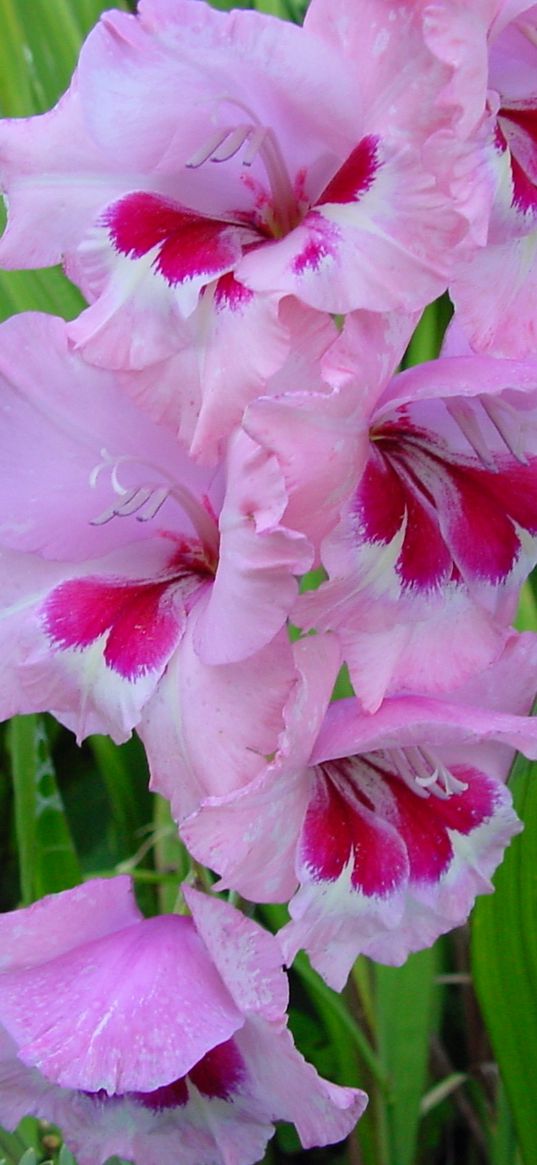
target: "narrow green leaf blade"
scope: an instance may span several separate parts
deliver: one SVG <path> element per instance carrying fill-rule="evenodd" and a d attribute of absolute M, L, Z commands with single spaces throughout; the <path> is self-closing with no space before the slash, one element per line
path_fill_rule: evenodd
<path fill-rule="evenodd" d="M 386 1112 L 390 1165 L 410 1165 L 414 1161 L 420 1116 L 420 1107 L 426 1084 L 430 1033 L 433 1010 L 435 987 L 434 983 L 438 962 L 436 947 L 413 954 L 402 967 L 377 966 L 375 975 L 378 1042 L 381 1062 L 391 1082 Z"/>
<path fill-rule="evenodd" d="M 10 744 L 15 804 L 15 821 L 19 853 L 21 888 L 23 904 L 27 904 L 44 895 L 71 887 L 80 882 L 82 877 L 60 793 L 57 784 L 43 717 L 36 716 L 14 717 L 10 729 Z"/>
<path fill-rule="evenodd" d="M 480 898 L 473 913 L 473 967 L 476 990 L 505 1086 L 525 1165 L 534 1165 L 537 1160 L 537 1121 L 535 1115 L 534 1083 L 537 1078 L 537 868 L 535 860 L 537 849 L 537 765 L 519 756 L 514 766 L 510 783 L 516 809 L 525 824 L 524 833 L 513 841 L 495 878 L 496 893 L 489 898 Z"/>

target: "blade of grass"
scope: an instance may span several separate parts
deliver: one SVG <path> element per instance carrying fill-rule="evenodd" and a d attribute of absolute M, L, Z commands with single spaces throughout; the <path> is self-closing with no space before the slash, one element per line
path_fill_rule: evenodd
<path fill-rule="evenodd" d="M 499 1065 L 513 1117 L 524 1165 L 533 1165 L 537 1159 L 537 1122 L 535 1118 L 535 1099 L 532 1086 L 537 1077 L 537 934 L 535 924 L 537 912 L 537 878 L 535 862 L 537 843 L 537 765 L 519 756 L 513 767 L 510 783 L 516 809 L 525 824 L 524 833 L 513 841 L 494 880 L 496 891 L 492 897 L 479 899 L 473 914 L 473 967 L 476 989 L 493 1048 Z"/>
<path fill-rule="evenodd" d="M 391 1081 L 386 1107 L 387 1139 L 390 1165 L 410 1165 L 414 1161 L 420 1117 L 420 1106 L 426 1085 L 430 1030 L 433 1011 L 433 1000 L 438 962 L 436 947 L 413 954 L 402 967 L 377 966 L 375 971 L 378 1044 L 381 1065 Z"/>
<path fill-rule="evenodd" d="M 113 825 L 116 835 L 117 849 L 123 860 L 139 849 L 141 840 L 141 832 L 148 821 L 149 804 L 145 805 L 146 798 L 141 795 L 139 770 L 142 763 L 145 771 L 145 757 L 140 743 L 134 739 L 119 748 L 108 737 L 97 735 L 89 738 L 88 744 L 106 789 L 112 812 Z M 144 770 L 143 781 L 145 787 L 147 776 Z"/>
<path fill-rule="evenodd" d="M 42 895 L 71 887 L 81 882 L 81 873 L 55 775 L 43 718 L 34 716 L 12 718 L 9 735 L 15 807 L 15 824 L 18 847 L 22 903 L 27 905 Z"/>

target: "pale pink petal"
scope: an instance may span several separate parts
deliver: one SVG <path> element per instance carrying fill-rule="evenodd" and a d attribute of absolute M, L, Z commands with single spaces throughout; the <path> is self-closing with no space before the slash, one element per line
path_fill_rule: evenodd
<path fill-rule="evenodd" d="M 141 920 L 141 915 L 135 903 L 130 879 L 124 875 L 112 879 L 97 879 L 60 894 L 50 895 L 36 902 L 22 912 L 0 913 L 0 971 L 13 970 L 38 965 L 42 962 L 64 954 L 78 945 L 90 942 L 133 925 Z"/>
<path fill-rule="evenodd" d="M 264 397 L 254 402 L 245 413 L 244 426 L 248 433 L 270 453 L 274 453 L 281 468 L 289 498 L 284 517 L 285 524 L 305 533 L 318 551 L 323 539 L 334 529 L 344 500 L 351 489 L 357 474 L 357 467 L 368 458 L 369 432 L 361 403 L 354 392 L 345 387 L 331 392 L 289 392 L 273 398 Z"/>
<path fill-rule="evenodd" d="M 350 1132 L 366 1107 L 367 1097 L 361 1090 L 340 1087 L 330 1083 L 319 1076 L 313 1067 L 305 1061 L 295 1047 L 289 1032 L 269 1033 L 258 1022 L 246 1024 L 239 1034 L 238 1043 L 258 1088 L 258 1093 L 270 1109 L 272 1118 L 286 1120 L 295 1123 L 303 1148 L 321 1146 L 341 1140 Z"/>
<path fill-rule="evenodd" d="M 291 337 L 280 316 L 280 299 L 273 296 L 256 296 L 231 276 L 218 281 L 214 295 L 211 338 L 207 337 L 207 323 L 199 340 L 201 407 L 191 447 L 192 455 L 205 461 L 223 453 L 223 443 L 234 427 L 241 422 L 245 407 L 265 390 L 267 382 L 283 365 L 287 356 Z M 200 313 L 205 311 L 202 303 Z"/>
<path fill-rule="evenodd" d="M 238 912 L 229 904 L 185 886 L 183 891 L 194 920 L 196 928 L 236 1005 L 246 1016 L 258 1015 L 280 1027 L 285 1025 L 289 993 L 287 979 L 282 968 L 281 952 L 275 939 L 258 925 Z"/>
<path fill-rule="evenodd" d="M 102 207 L 128 187 L 123 160 L 105 157 L 88 132 L 81 108 L 76 76 L 69 91 L 51 111 L 35 118 L 5 120 L 0 123 L 0 157 L 2 169 L 2 188 L 5 192 L 9 210 L 8 223 L 0 242 L 0 264 L 11 268 L 47 266 L 58 263 L 69 249 L 75 246 Z"/>
<path fill-rule="evenodd" d="M 326 352 L 322 364 L 323 376 L 330 385 L 339 387 L 351 381 L 356 387 L 356 391 L 365 407 L 372 409 L 381 393 L 392 376 L 394 370 L 400 363 L 419 320 L 419 312 L 392 312 L 384 314 L 365 311 L 356 311 L 347 315 L 342 329 L 335 341 Z"/>
<path fill-rule="evenodd" d="M 537 230 L 526 236 L 506 243 L 488 247 L 459 269 L 451 289 L 459 321 L 473 347 L 478 351 L 500 356 L 518 358 L 534 355 L 537 345 Z"/>
<path fill-rule="evenodd" d="M 188 0 L 174 4 L 141 3 L 138 20 L 117 12 L 107 13 L 85 44 L 79 67 L 88 125 L 103 148 L 130 160 L 136 168 L 163 168 L 179 170 L 205 144 L 218 126 L 253 120 L 275 126 L 283 156 L 291 161 L 295 173 L 318 158 L 320 153 L 344 151 L 354 131 L 356 112 L 356 85 L 351 67 L 343 68 L 340 53 L 333 52 L 292 24 L 258 12 L 235 11 L 232 17 Z M 211 182 L 219 186 L 224 168 L 212 167 Z M 323 69 L 323 103 L 317 102 L 319 68 Z M 184 108 L 188 100 L 188 117 L 177 118 L 173 110 Z M 168 101 L 160 100 L 164 90 Z"/>
<path fill-rule="evenodd" d="M 312 550 L 304 535 L 279 523 L 287 501 L 284 480 L 275 457 L 269 455 L 243 433 L 237 433 L 229 443 L 226 498 L 220 515 L 220 560 L 209 602 L 197 629 L 196 646 L 202 660 L 210 664 L 231 663 L 247 657 L 268 643 L 283 626 L 297 595 L 297 576 L 308 570 L 312 562 Z"/>
<path fill-rule="evenodd" d="M 168 916 L 144 920 L 117 932 L 86 942 L 31 968 L 6 971 L 2 976 L 1 1018 L 4 1025 L 17 1042 L 19 1056 L 26 1065 L 38 1067 L 47 1078 L 63 1086 L 94 1092 L 103 1089 L 110 1093 L 133 1091 L 149 1092 L 184 1075 L 210 1049 L 229 1038 L 244 1022 L 206 953 L 190 919 Z M 17 926 L 16 911 L 11 924 Z"/>
<path fill-rule="evenodd" d="M 282 710 L 295 679 L 293 656 L 286 632 L 282 632 L 268 645 L 246 660 L 216 667 L 208 666 L 201 661 L 194 647 L 195 634 L 207 602 L 203 598 L 190 614 L 184 638 L 151 700 L 145 708 L 139 730 L 146 748 L 152 777 L 152 787 L 170 800 L 175 819 L 180 822 L 208 796 L 224 795 L 253 779 L 266 764 L 266 758 L 276 750 L 282 726 Z"/>
<path fill-rule="evenodd" d="M 422 401 L 457 397 L 494 396 L 507 390 L 529 396 L 528 405 L 524 404 L 522 396 L 514 399 L 522 409 L 534 406 L 530 394 L 537 392 L 537 365 L 535 360 L 517 359 L 498 359 L 487 356 L 477 356 L 468 350 L 460 351 L 463 341 L 459 322 L 457 320 L 460 338 L 458 352 L 451 347 L 444 351 L 442 358 L 421 364 L 406 370 L 393 377 L 378 400 L 376 414 L 377 418 L 387 415 L 393 408 Z M 491 446 L 494 434 L 492 430 L 486 434 Z"/>
<path fill-rule="evenodd" d="M 3 544 L 22 550 L 37 550 L 49 557 L 82 561 L 154 534 L 154 526 L 139 519 L 141 503 L 117 519 L 105 520 L 112 507 L 122 508 L 129 494 L 150 498 L 160 490 L 167 494 L 171 485 L 182 480 L 198 494 L 207 492 L 208 474 L 191 463 L 168 431 L 157 427 L 122 394 L 112 373 L 90 367 L 68 349 L 64 321 L 33 313 L 14 317 L 1 326 L 0 376 L 2 383 L 2 435 L 0 453 L 4 484 L 0 514 L 0 531 Z M 166 497 L 158 527 L 190 534 L 196 532 L 182 508 Z M 48 376 L 42 377 L 45 362 Z"/>
<path fill-rule="evenodd" d="M 224 455 L 225 440 L 242 418 L 245 407 L 256 397 L 306 386 L 309 390 L 319 377 L 318 360 L 333 341 L 337 332 L 329 317 L 306 308 L 291 297 L 256 296 L 230 276 L 206 290 L 196 311 L 184 325 L 181 350 L 158 366 L 122 376 L 122 386 L 155 421 L 169 426 L 197 460 L 211 464 L 218 455 Z M 178 392 L 178 386 L 188 387 L 188 391 Z"/>
<path fill-rule="evenodd" d="M 229 796 L 212 795 L 204 798 L 198 811 L 184 823 L 181 833 L 194 855 L 222 876 L 221 885 L 237 889 L 247 897 L 257 901 L 280 901 L 288 899 L 296 887 L 294 856 L 296 841 L 308 802 L 310 779 L 307 768 L 309 757 L 330 698 L 340 662 L 339 650 L 334 636 L 316 636 L 299 641 L 294 647 L 298 678 L 284 709 L 285 724 L 274 760 L 254 778 Z"/>
<path fill-rule="evenodd" d="M 360 59 L 360 81 L 364 92 L 367 110 L 375 128 L 396 126 L 396 132 L 410 126 L 413 134 L 422 136 L 434 132 L 446 115 L 443 107 L 451 97 L 448 86 L 460 62 L 460 55 L 448 54 L 436 60 L 429 39 L 424 34 L 436 13 L 437 4 L 422 5 L 418 0 L 411 0 L 403 6 L 386 5 L 380 0 L 362 0 L 359 8 L 351 8 L 342 0 L 311 0 L 305 20 L 305 27 L 351 60 Z M 478 0 L 474 6 L 477 10 L 484 4 L 492 7 L 494 0 Z M 449 15 L 454 25 L 454 4 L 449 5 Z M 438 98 L 439 92 L 444 100 L 441 104 Z"/>
<path fill-rule="evenodd" d="M 0 553 L 0 719 L 7 719 L 13 715 L 43 710 L 42 696 L 39 692 L 32 695 L 24 681 L 24 664 L 35 645 L 36 637 L 40 638 L 40 630 L 36 625 L 35 612 L 47 594 L 63 577 L 62 567 L 56 564 L 37 562 L 33 556 L 3 549 Z"/>

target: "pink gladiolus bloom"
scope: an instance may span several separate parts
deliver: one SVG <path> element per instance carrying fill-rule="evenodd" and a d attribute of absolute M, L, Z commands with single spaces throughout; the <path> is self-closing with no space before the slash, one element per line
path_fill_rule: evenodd
<path fill-rule="evenodd" d="M 171 682 L 167 664 L 184 649 L 194 655 L 198 674 L 219 663 L 218 679 L 207 680 L 210 691 L 229 689 L 228 706 L 251 686 L 251 749 L 269 750 L 280 725 L 276 710 L 293 680 L 292 658 L 283 626 L 297 593 L 296 578 L 312 561 L 307 539 L 278 522 L 288 500 L 278 463 L 243 433 L 235 433 L 224 461 L 214 470 L 202 470 L 189 459 L 167 429 L 150 422 L 119 390 L 112 374 L 90 367 L 67 348 L 64 322 L 38 315 L 16 317 L 3 325 L 0 358 L 2 429 L 0 452 L 4 484 L 0 509 L 4 654 L 3 713 L 49 709 L 82 736 L 91 731 L 107 731 L 124 740 L 159 685 Z M 271 685 L 275 720 L 269 727 L 263 715 L 259 674 Z M 189 700 L 187 675 L 182 688 L 182 710 Z"/>
<path fill-rule="evenodd" d="M 450 288 L 460 321 L 474 348 L 503 356 L 521 356 L 534 354 L 537 343 L 537 101 L 537 5 L 527 0 L 480 0 L 475 7 L 458 2 L 438 9 L 430 24 L 428 42 L 442 59 L 450 58 L 455 38 L 466 47 L 459 77 L 460 98 L 475 115 L 484 118 L 482 157 L 488 170 L 493 199 L 487 246 L 459 265 Z"/>
<path fill-rule="evenodd" d="M 477 894 L 491 891 L 490 879 L 510 839 L 521 829 L 504 783 L 516 748 L 533 758 L 537 757 L 537 723 L 527 715 L 533 698 L 537 652 L 535 637 L 513 637 L 500 660 L 475 680 L 440 700 L 415 695 L 387 699 L 375 714 L 364 714 L 353 698 L 327 705 L 340 658 L 333 638 L 316 637 L 303 640 L 296 648 L 302 679 L 286 707 L 286 726 L 277 755 L 258 778 L 231 796 L 208 798 L 180 831 L 193 853 L 222 875 L 222 883 L 255 900 L 286 900 L 291 894 L 291 921 L 280 934 L 288 962 L 304 946 L 313 965 L 334 989 L 341 989 L 356 957 L 362 952 L 381 962 L 396 965 L 466 919 Z"/>
<path fill-rule="evenodd" d="M 261 399 L 249 407 L 244 421 L 249 432 L 277 457 L 293 489 L 285 520 L 317 540 L 324 509 L 328 528 L 319 552 L 330 581 L 299 599 L 292 618 L 303 628 L 338 633 L 355 690 L 367 708 L 375 709 L 387 691 L 446 691 L 499 654 L 515 611 L 519 588 L 536 559 L 537 511 L 537 365 L 533 362 L 501 360 L 473 355 L 439 359 L 388 378 L 402 352 L 413 321 L 354 314 L 323 362 L 323 375 L 334 387 L 334 393 L 284 394 L 277 399 Z M 319 463 L 327 474 L 336 463 L 339 471 L 331 494 L 328 487 L 312 513 L 310 499 Z M 309 446 L 315 446 L 318 457 L 308 464 Z"/>
<path fill-rule="evenodd" d="M 136 16 L 114 11 L 105 14 L 86 42 L 70 90 L 54 110 L 38 118 L 3 123 L 0 133 L 3 180 L 9 206 L 9 223 L 0 247 L 0 260 L 7 266 L 32 266 L 63 261 L 91 304 L 69 331 L 90 361 L 109 367 L 140 368 L 187 348 L 194 361 L 207 344 L 216 346 L 208 364 L 214 368 L 236 331 L 236 319 L 257 333 L 252 353 L 235 375 L 253 385 L 277 365 L 289 337 L 278 315 L 281 297 L 296 296 L 305 306 L 340 313 L 363 305 L 375 310 L 420 307 L 445 287 L 452 249 L 466 233 L 465 191 L 460 193 L 454 173 L 459 148 L 453 126 L 460 112 L 444 95 L 453 70 L 428 50 L 422 34 L 422 3 L 412 0 L 402 8 L 369 0 L 357 26 L 340 37 L 333 32 L 345 26 L 347 6 L 312 1 L 304 29 L 258 12 L 219 13 L 198 0 L 141 0 Z"/>
<path fill-rule="evenodd" d="M 367 1097 L 358 1090 L 338 1087 L 321 1078 L 296 1050 L 286 1026 L 287 985 L 276 940 L 224 902 L 188 889 L 184 890 L 193 917 L 166 915 L 143 920 L 133 900 L 128 877 L 96 880 L 0 918 L 0 1120 L 11 1129 L 28 1113 L 58 1122 L 82 1165 L 99 1165 L 114 1153 L 148 1165 L 251 1165 L 261 1157 L 276 1120 L 295 1121 L 304 1147 L 343 1139 L 363 1112 Z"/>

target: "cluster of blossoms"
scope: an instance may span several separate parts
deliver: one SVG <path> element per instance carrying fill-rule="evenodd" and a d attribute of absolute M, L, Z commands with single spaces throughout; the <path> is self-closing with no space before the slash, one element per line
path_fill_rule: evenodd
<path fill-rule="evenodd" d="M 395 965 L 465 919 L 519 826 L 505 782 L 515 749 L 537 758 L 537 724 L 529 716 L 537 675 L 537 638 L 511 630 L 521 585 L 537 560 L 537 4 L 511 0 L 312 0 L 302 28 L 254 11 L 217 12 L 200 0 L 139 0 L 137 15 L 107 11 L 84 45 L 71 87 L 56 108 L 43 116 L 0 124 L 0 178 L 9 210 L 0 259 L 5 267 L 63 266 L 89 304 L 73 322 L 34 313 L 11 318 L 0 329 L 1 714 L 49 710 L 81 739 L 97 731 L 123 742 L 135 728 L 147 749 L 152 788 L 167 798 L 188 852 L 217 875 L 216 891 L 232 890 L 255 903 L 289 902 L 290 920 L 275 938 L 219 896 L 184 889 L 190 916 L 140 917 L 127 879 L 96 880 L 0 918 L 0 1121 L 11 1128 L 28 1111 L 58 1121 L 83 1165 L 98 1165 L 114 1152 L 148 1165 L 250 1165 L 261 1157 L 274 1120 L 294 1121 L 305 1147 L 345 1138 L 365 1107 L 364 1093 L 328 1084 L 299 1055 L 286 1028 L 287 966 L 301 948 L 330 986 L 341 990 L 358 953 Z M 422 310 L 448 288 L 455 310 L 439 359 L 397 372 Z M 343 665 L 354 694 L 331 699 Z"/>

